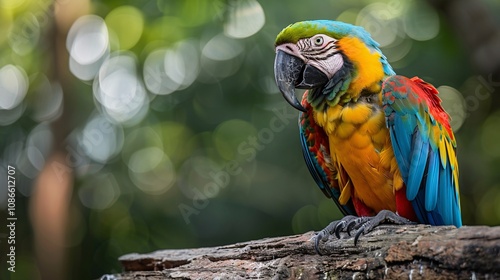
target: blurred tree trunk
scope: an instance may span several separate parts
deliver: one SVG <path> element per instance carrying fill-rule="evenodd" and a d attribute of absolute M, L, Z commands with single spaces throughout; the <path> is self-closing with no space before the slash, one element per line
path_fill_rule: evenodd
<path fill-rule="evenodd" d="M 310 232 L 300 235 L 270 238 L 218 247 L 176 250 L 166 250 L 145 254 L 129 254 L 120 258 L 125 273 L 104 276 L 100 279 L 130 280 L 135 279 L 323 279 L 485 279 L 500 279 L 500 227 L 464 227 L 457 229 L 451 226 L 432 227 L 424 225 L 404 226 L 387 225 L 379 227 L 369 235 L 362 236 L 357 246 L 353 246 L 353 239 L 332 239 L 321 245 L 323 256 L 316 254 L 312 240 L 314 233 Z"/>
<path fill-rule="evenodd" d="M 66 244 L 69 216 L 69 209 L 73 186 L 73 171 L 67 147 L 66 139 L 72 128 L 70 124 L 71 114 L 74 110 L 71 100 L 71 83 L 72 77 L 69 70 L 69 61 L 66 49 L 66 39 L 68 31 L 74 21 L 82 15 L 88 13 L 90 5 L 89 0 L 66 1 L 56 0 L 46 13 L 49 29 L 41 45 L 49 51 L 47 58 L 49 66 L 47 75 L 52 83 L 60 83 L 63 93 L 63 114 L 51 124 L 53 139 L 52 153 L 47 158 L 44 166 L 35 182 L 30 202 L 30 216 L 34 234 L 34 250 L 41 279 L 61 280 L 68 279 L 68 266 L 66 250 Z"/>

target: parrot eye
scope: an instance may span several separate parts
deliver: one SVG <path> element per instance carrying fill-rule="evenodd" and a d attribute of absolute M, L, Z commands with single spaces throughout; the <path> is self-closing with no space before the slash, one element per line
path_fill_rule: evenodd
<path fill-rule="evenodd" d="M 317 46 L 321 46 L 323 43 L 324 42 L 323 37 L 319 36 L 315 38 L 314 37 L 314 41 L 313 39 L 315 45 Z"/>

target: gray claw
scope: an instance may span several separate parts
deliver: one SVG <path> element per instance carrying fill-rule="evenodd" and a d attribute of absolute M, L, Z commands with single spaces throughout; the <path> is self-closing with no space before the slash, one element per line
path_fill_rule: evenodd
<path fill-rule="evenodd" d="M 409 224 L 415 224 L 415 223 L 388 210 L 381 210 L 376 216 L 370 217 L 365 217 L 347 216 L 338 221 L 334 221 L 316 235 L 315 244 L 315 249 L 318 254 L 322 255 L 319 249 L 319 245 L 320 241 L 326 241 L 328 237 L 333 234 L 340 239 L 340 232 L 346 231 L 349 236 L 351 236 L 351 231 L 356 230 L 354 237 L 354 245 L 356 246 L 358 241 L 361 236 L 370 232 L 379 225 L 385 223 L 391 223 L 400 225 Z"/>

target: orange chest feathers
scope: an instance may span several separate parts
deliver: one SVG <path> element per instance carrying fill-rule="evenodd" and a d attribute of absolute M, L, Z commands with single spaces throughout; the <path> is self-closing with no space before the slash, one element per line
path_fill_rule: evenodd
<path fill-rule="evenodd" d="M 324 111 L 314 113 L 314 118 L 317 124 L 323 128 L 328 138 L 333 168 L 340 170 L 338 178 L 332 178 L 339 181 L 341 193 L 340 202 L 345 205 L 352 196 L 361 201 L 367 206 L 377 212 L 384 209 L 395 211 L 396 207 L 394 193 L 402 187 L 403 183 L 391 145 L 389 132 L 385 125 L 384 113 L 376 103 L 361 101 L 329 107 Z"/>

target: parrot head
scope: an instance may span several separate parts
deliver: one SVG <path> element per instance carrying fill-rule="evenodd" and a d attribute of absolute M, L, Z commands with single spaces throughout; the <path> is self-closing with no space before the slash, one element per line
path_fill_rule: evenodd
<path fill-rule="evenodd" d="M 356 100 L 362 93 L 379 92 L 382 79 L 387 76 L 395 74 L 380 50 L 377 43 L 371 38 L 370 34 L 361 27 L 337 21 L 321 20 L 299 22 L 289 25 L 278 34 L 275 44 L 276 54 L 274 67 L 275 79 L 279 89 L 289 104 L 301 111 L 305 111 L 295 95 L 295 88 L 304 89 L 310 89 L 308 96 L 308 102 L 315 108 L 327 105 L 334 105 L 344 101 Z"/>

